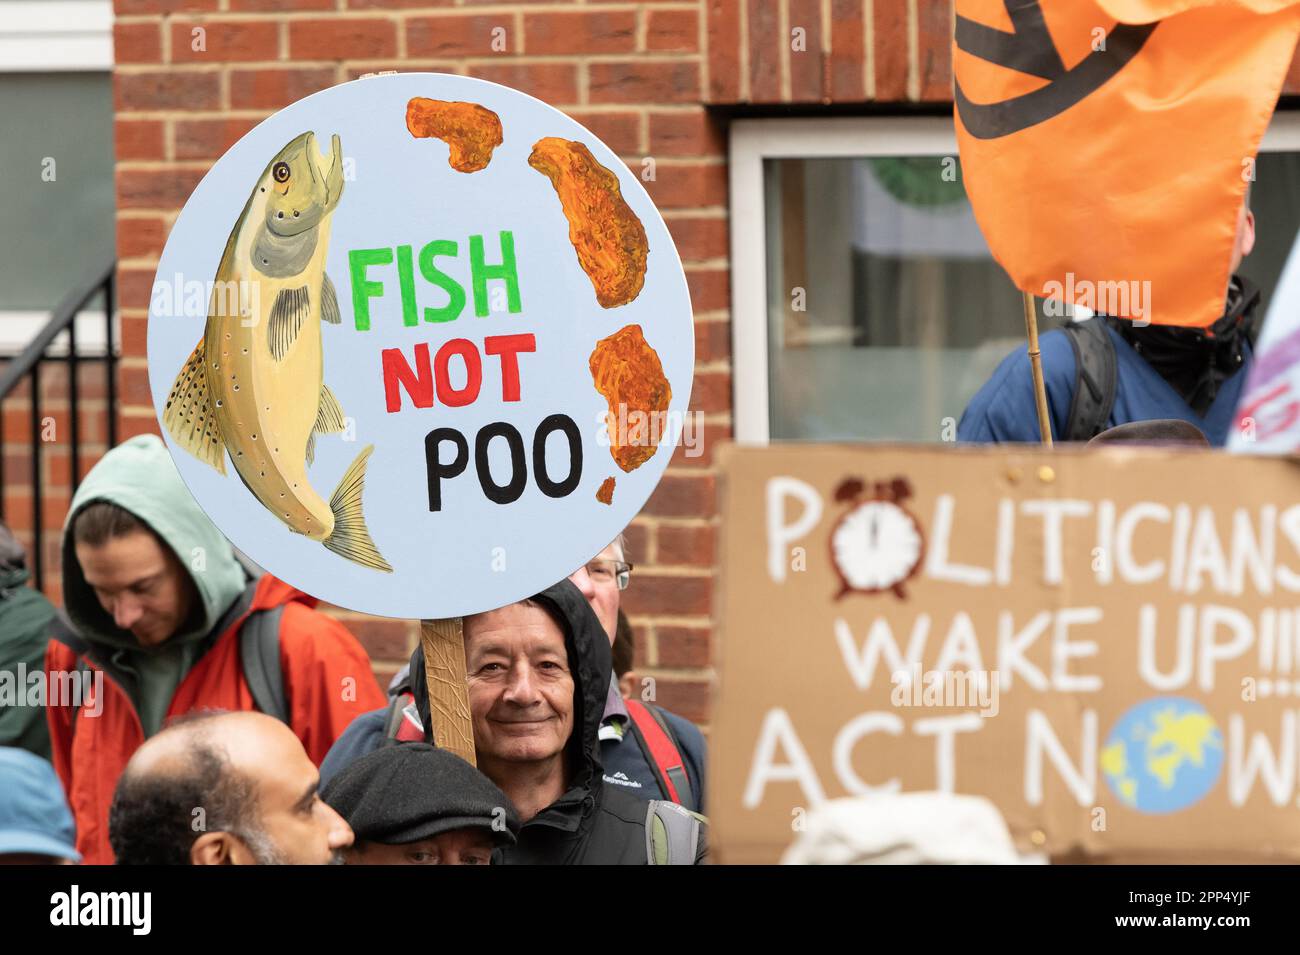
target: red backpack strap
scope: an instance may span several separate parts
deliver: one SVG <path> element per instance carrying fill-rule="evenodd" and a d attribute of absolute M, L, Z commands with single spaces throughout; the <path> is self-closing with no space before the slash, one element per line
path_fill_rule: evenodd
<path fill-rule="evenodd" d="M 658 713 L 638 700 L 626 699 L 625 704 L 635 729 L 643 743 L 651 764 L 669 801 L 680 804 L 693 800 L 692 788 L 679 750 Z"/>
<path fill-rule="evenodd" d="M 394 695 L 390 700 L 385 719 L 385 742 L 424 742 L 424 734 L 418 718 L 413 695 L 407 691 Z"/>

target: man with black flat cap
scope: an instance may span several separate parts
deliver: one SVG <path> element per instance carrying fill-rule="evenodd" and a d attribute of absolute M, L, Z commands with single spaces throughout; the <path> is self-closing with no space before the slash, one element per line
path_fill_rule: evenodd
<path fill-rule="evenodd" d="M 515 845 L 520 819 L 504 793 L 479 771 L 458 756 L 425 743 L 403 742 L 367 753 L 328 782 L 321 797 L 348 822 L 356 839 L 345 853 L 346 864 L 378 865 L 391 864 L 464 865 L 489 864 L 494 849 Z"/>

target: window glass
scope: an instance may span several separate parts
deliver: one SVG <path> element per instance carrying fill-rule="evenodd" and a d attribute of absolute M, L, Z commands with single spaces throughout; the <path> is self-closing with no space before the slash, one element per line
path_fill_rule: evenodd
<path fill-rule="evenodd" d="M 955 160 L 943 155 L 813 159 L 769 159 L 764 162 L 768 326 L 769 432 L 772 439 L 938 441 L 951 434 L 969 400 L 1011 349 L 1025 347 L 1022 296 L 990 254 L 972 214 Z M 1300 153 L 1262 153 L 1251 200 L 1257 216 L 1258 246 L 1240 271 L 1262 287 L 1265 307 L 1300 224 Z M 1063 319 L 1044 317 L 1039 301 L 1039 333 L 1061 326 Z"/>

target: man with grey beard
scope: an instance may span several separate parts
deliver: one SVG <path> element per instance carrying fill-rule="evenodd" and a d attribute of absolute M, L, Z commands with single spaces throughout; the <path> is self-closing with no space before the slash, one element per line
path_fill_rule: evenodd
<path fill-rule="evenodd" d="M 336 864 L 342 862 L 342 851 L 353 843 L 353 832 L 345 820 L 318 797 L 319 774 L 294 733 L 279 721 L 256 711 L 204 713 L 179 719 L 145 742 L 133 755 L 118 782 L 109 815 L 109 839 L 117 863 L 161 865 Z"/>

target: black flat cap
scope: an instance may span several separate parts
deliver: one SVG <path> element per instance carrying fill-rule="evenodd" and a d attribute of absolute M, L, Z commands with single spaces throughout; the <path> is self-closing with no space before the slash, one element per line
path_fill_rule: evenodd
<path fill-rule="evenodd" d="M 487 830 L 497 846 L 514 845 L 520 824 L 516 811 L 505 794 L 481 772 L 454 754 L 422 742 L 405 742 L 384 746 L 361 757 L 331 779 L 321 792 L 322 799 L 343 816 L 352 828 L 358 840 L 393 845 L 404 845 L 455 829 L 480 828 Z"/>

